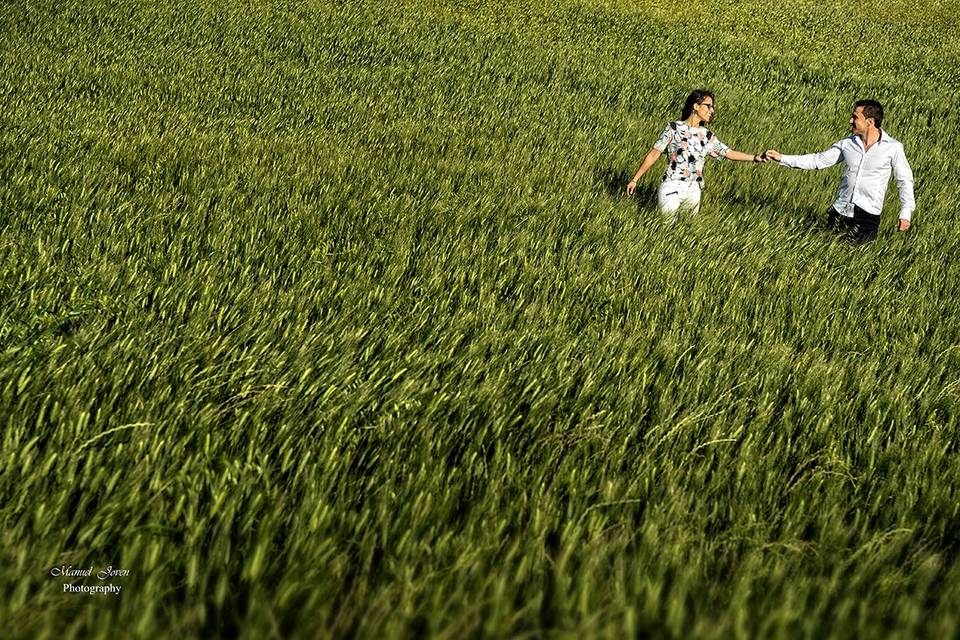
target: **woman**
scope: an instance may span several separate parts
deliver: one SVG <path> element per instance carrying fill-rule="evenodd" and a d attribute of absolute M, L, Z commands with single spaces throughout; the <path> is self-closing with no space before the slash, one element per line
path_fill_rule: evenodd
<path fill-rule="evenodd" d="M 714 115 L 715 99 L 712 93 L 706 90 L 693 90 L 686 100 L 680 120 L 669 124 L 658 139 L 627 187 L 627 194 L 633 196 L 638 182 L 663 153 L 668 153 L 668 163 L 658 190 L 658 208 L 672 221 L 676 221 L 681 207 L 695 213 L 699 211 L 705 159 L 708 155 L 719 160 L 726 158 L 730 160 L 759 163 L 766 162 L 763 155 L 750 155 L 730 149 L 705 127 Z"/>

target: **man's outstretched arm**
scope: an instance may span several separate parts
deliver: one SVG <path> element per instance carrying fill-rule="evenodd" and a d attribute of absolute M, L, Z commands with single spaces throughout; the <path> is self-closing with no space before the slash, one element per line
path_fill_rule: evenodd
<path fill-rule="evenodd" d="M 826 150 L 819 153 L 793 156 L 791 155 L 784 155 L 776 150 L 767 150 L 763 155 L 767 158 L 771 159 L 789 168 L 806 169 L 811 170 L 828 168 L 838 163 L 842 158 L 842 153 L 838 142 Z"/>

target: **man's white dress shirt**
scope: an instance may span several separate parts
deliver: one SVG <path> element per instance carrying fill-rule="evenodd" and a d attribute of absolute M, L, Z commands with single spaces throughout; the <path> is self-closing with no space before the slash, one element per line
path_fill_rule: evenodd
<path fill-rule="evenodd" d="M 839 141 L 823 152 L 804 155 L 782 155 L 780 162 L 784 166 L 801 169 L 824 169 L 843 161 L 845 168 L 833 207 L 842 216 L 853 217 L 855 205 L 874 215 L 880 215 L 891 171 L 898 185 L 901 206 L 899 218 L 909 221 L 915 208 L 912 171 L 906 159 L 902 144 L 881 129 L 880 139 L 867 150 L 858 135 L 852 135 Z"/>

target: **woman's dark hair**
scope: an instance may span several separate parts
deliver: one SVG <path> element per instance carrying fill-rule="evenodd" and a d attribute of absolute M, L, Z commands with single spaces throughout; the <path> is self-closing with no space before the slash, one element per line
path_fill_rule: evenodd
<path fill-rule="evenodd" d="M 701 103 L 708 97 L 715 100 L 713 93 L 704 89 L 698 89 L 691 92 L 687 98 L 685 103 L 681 117 L 681 120 L 685 120 L 692 114 L 694 106 Z"/>

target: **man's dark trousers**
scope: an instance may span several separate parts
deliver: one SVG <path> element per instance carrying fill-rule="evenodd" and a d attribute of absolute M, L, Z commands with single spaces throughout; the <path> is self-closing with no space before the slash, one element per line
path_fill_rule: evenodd
<path fill-rule="evenodd" d="M 848 237 L 853 244 L 866 244 L 876 240 L 879 226 L 880 216 L 872 214 L 855 205 L 853 218 L 842 216 L 832 207 L 828 210 L 827 228 L 839 232 Z"/>

